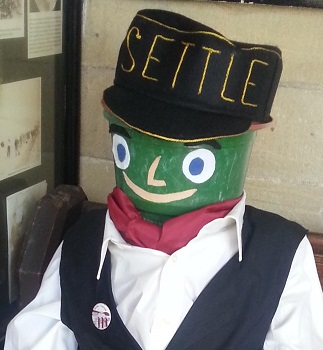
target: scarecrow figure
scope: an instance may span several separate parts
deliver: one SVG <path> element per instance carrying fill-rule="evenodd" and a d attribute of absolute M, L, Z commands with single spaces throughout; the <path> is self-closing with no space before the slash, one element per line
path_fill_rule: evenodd
<path fill-rule="evenodd" d="M 111 134 L 117 186 L 108 197 L 108 210 L 93 211 L 74 226 L 53 258 L 36 299 L 12 321 L 7 334 L 6 350 L 21 349 L 66 349 L 223 350 L 274 350 L 281 349 L 316 350 L 323 349 L 323 300 L 312 251 L 304 228 L 277 215 L 245 205 L 244 182 L 253 141 L 257 130 L 269 125 L 272 120 L 270 113 L 282 69 L 281 51 L 276 47 L 233 42 L 209 27 L 175 13 L 158 10 L 142 10 L 134 17 L 120 50 L 114 85 L 105 90 L 102 101 Z"/>

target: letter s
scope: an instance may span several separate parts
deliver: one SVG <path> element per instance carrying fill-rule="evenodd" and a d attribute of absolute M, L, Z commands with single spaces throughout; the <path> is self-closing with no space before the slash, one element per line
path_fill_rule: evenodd
<path fill-rule="evenodd" d="M 131 59 L 131 64 L 130 68 L 125 68 L 122 62 L 121 67 L 125 72 L 132 72 L 135 67 L 135 60 L 130 49 L 130 37 L 133 31 L 136 31 L 135 37 L 140 40 L 141 38 L 140 32 L 138 27 L 132 27 L 128 32 L 126 39 L 127 47 L 130 59 Z"/>

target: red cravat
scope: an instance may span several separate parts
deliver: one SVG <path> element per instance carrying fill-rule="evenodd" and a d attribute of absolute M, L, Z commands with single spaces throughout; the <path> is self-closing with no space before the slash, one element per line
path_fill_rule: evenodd
<path fill-rule="evenodd" d="M 132 245 L 160 250 L 168 254 L 171 254 L 184 246 L 197 235 L 201 228 L 209 222 L 215 219 L 225 217 L 240 200 L 240 197 L 222 202 L 209 205 L 197 210 L 168 220 L 160 227 L 143 219 L 138 209 L 136 209 L 128 197 L 120 188 L 116 187 L 111 194 L 108 195 L 108 206 L 110 216 L 115 226 L 126 242 Z"/>

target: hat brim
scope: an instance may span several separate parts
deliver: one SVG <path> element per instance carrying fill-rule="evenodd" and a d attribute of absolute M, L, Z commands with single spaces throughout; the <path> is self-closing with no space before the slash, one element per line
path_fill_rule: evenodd
<path fill-rule="evenodd" d="M 271 120 L 265 123 L 253 122 L 251 124 L 249 128 L 250 131 L 255 131 L 267 128 L 272 126 L 273 125 L 273 121 L 271 117 Z"/>
<path fill-rule="evenodd" d="M 240 134 L 248 130 L 251 125 L 251 121 L 243 119 L 221 115 L 220 114 L 196 110 L 161 101 L 155 98 L 120 87 L 115 85 L 105 89 L 103 97 L 103 105 L 105 109 L 109 110 L 117 117 L 129 126 L 143 133 L 159 138 L 171 141 L 186 142 L 196 142 Z"/>

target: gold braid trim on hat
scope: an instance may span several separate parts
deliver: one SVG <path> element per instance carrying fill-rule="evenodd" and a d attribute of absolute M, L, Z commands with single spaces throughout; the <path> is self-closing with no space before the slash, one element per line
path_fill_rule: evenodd
<path fill-rule="evenodd" d="M 204 34 L 214 36 L 218 38 L 219 39 L 223 40 L 232 46 L 235 46 L 235 44 L 225 37 L 218 33 L 205 31 L 188 31 L 177 29 L 177 28 L 166 25 L 156 20 L 150 18 L 146 16 L 139 14 L 136 15 L 139 17 L 141 17 L 149 21 L 157 24 L 168 29 L 170 29 L 180 33 L 193 34 Z"/>
<path fill-rule="evenodd" d="M 139 14 L 135 15 L 146 20 L 157 24 L 168 29 L 181 33 L 194 34 L 202 34 L 214 36 L 219 39 L 224 41 L 230 45 L 235 47 L 236 45 L 231 41 L 224 36 L 220 34 L 215 32 L 203 31 L 189 31 L 181 30 L 177 28 L 169 26 L 158 21 L 143 15 Z M 261 50 L 274 53 L 274 54 L 278 55 L 278 57 L 282 58 L 280 54 L 277 51 L 266 48 L 259 46 L 255 46 L 253 47 L 245 48 L 241 47 L 241 50 L 249 51 L 250 50 Z"/>
<path fill-rule="evenodd" d="M 247 131 L 247 130 L 243 132 L 235 134 L 214 136 L 201 138 L 191 139 L 180 139 L 172 138 L 160 135 L 150 132 L 144 130 L 140 128 L 134 126 L 125 121 L 124 119 L 114 113 L 105 103 L 103 99 L 102 99 L 101 103 L 105 111 L 112 114 L 115 117 L 130 128 L 148 136 L 163 140 L 172 142 L 185 143 L 193 143 L 204 142 L 212 140 L 220 139 L 225 138 L 237 136 L 241 135 Z"/>

